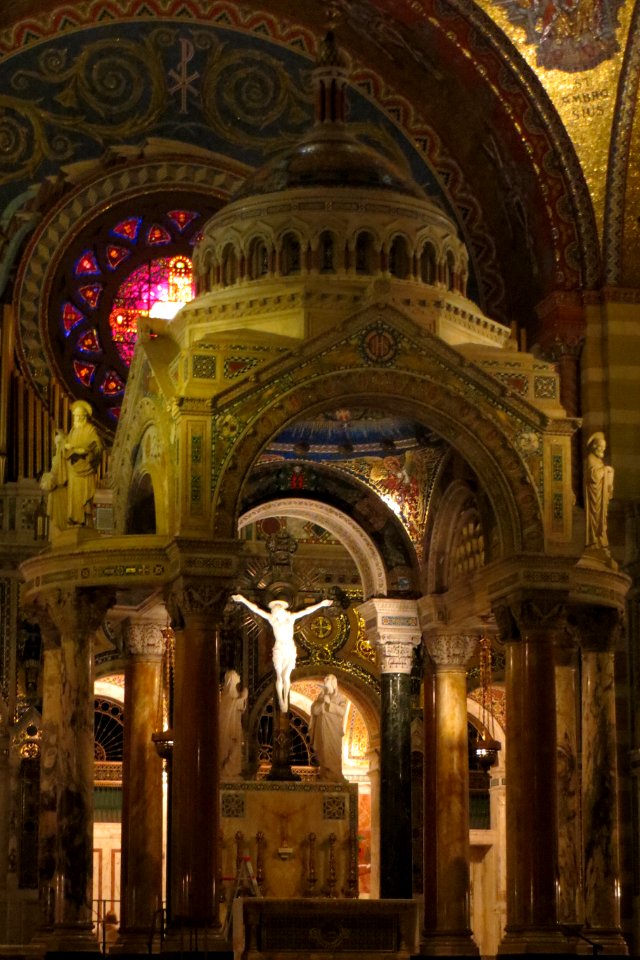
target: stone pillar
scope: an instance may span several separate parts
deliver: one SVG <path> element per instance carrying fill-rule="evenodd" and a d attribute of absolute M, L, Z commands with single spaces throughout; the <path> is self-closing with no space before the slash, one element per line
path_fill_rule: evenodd
<path fill-rule="evenodd" d="M 553 594 L 540 593 L 519 595 L 508 605 L 496 605 L 495 614 L 506 648 L 506 713 L 508 720 L 508 745 L 506 757 L 507 851 L 507 924 L 498 954 L 545 953 L 564 953 L 568 951 L 567 941 L 557 925 L 557 749 L 554 642 L 564 628 L 563 593 L 557 600 Z"/>
<path fill-rule="evenodd" d="M 175 635 L 175 688 L 173 712 L 174 741 L 172 771 L 171 844 L 171 923 L 174 938 L 185 931 L 203 947 L 210 949 L 220 929 L 217 899 L 219 814 L 219 759 L 218 736 L 219 695 L 218 630 L 229 589 L 211 580 L 183 579 L 177 582 L 170 599 Z"/>
<path fill-rule="evenodd" d="M 555 674 L 556 688 L 557 742 L 558 861 L 558 922 L 564 925 L 580 928 L 583 922 L 582 847 L 582 832 L 579 759 L 579 705 L 577 649 L 575 643 L 567 637 L 557 640 Z"/>
<path fill-rule="evenodd" d="M 423 755 L 423 889 L 424 911 L 421 944 L 437 931 L 437 871 L 436 816 L 437 788 L 436 775 L 436 694 L 435 665 L 430 656 L 424 656 L 423 702 L 423 720 L 424 724 L 423 743 L 424 750 Z"/>
<path fill-rule="evenodd" d="M 368 638 L 376 648 L 380 660 L 381 678 L 380 793 L 380 898 L 385 899 L 410 899 L 412 895 L 411 777 L 411 720 L 410 679 L 413 651 L 421 639 L 415 601 L 380 599 L 372 599 L 360 606 L 359 611 L 364 619 Z"/>
<path fill-rule="evenodd" d="M 52 930 L 54 921 L 54 892 L 53 883 L 56 865 L 57 807 L 57 766 L 60 731 L 63 726 L 61 690 L 61 654 L 59 634 L 44 613 L 38 618 L 41 628 L 42 648 L 42 735 L 40 773 L 40 799 L 38 869 L 42 930 Z"/>
<path fill-rule="evenodd" d="M 618 814 L 615 687 L 614 666 L 615 649 L 622 618 L 618 609 L 592 606 L 573 609 L 572 618 L 578 628 L 582 650 L 582 790 L 584 853 L 585 934 L 604 947 L 602 953 L 609 955 L 626 955 L 628 950 L 620 929 L 619 833 Z"/>
<path fill-rule="evenodd" d="M 162 906 L 162 761 L 152 741 L 152 734 L 161 726 L 161 666 L 164 649 L 164 637 L 161 624 L 151 621 L 128 621 L 124 627 L 125 642 L 129 657 L 126 665 L 125 680 L 121 889 L 121 914 L 119 943 L 110 952 L 146 953 L 149 931 L 154 913 Z"/>
<path fill-rule="evenodd" d="M 114 597 L 104 590 L 72 589 L 67 591 L 59 590 L 44 599 L 49 615 L 60 635 L 60 667 L 58 695 L 60 703 L 59 721 L 51 716 L 47 749 L 56 750 L 56 826 L 54 888 L 54 925 L 49 941 L 51 951 L 62 953 L 96 950 L 96 940 L 93 932 L 92 907 L 94 744 L 93 637 Z M 54 665 L 52 659 L 49 681 L 53 681 Z M 50 701 L 55 692 L 49 688 Z"/>
<path fill-rule="evenodd" d="M 477 638 L 463 635 L 432 635 L 427 636 L 427 648 L 435 666 L 435 827 L 436 891 L 435 930 L 425 929 L 421 949 L 423 954 L 445 956 L 478 955 L 478 949 L 470 932 L 469 774 L 466 692 L 466 670 L 468 662 L 477 646 Z"/>

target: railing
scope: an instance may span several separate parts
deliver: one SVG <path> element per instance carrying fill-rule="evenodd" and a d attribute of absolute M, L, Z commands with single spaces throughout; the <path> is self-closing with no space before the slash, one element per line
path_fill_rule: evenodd
<path fill-rule="evenodd" d="M 111 899 L 92 900 L 92 914 L 93 920 L 96 930 L 97 939 L 102 953 L 108 953 L 111 945 L 117 940 L 118 934 L 118 912 L 120 905 L 120 901 Z"/>

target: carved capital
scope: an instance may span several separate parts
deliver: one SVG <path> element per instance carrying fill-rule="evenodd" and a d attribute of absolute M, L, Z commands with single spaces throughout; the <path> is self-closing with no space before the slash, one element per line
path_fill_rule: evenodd
<path fill-rule="evenodd" d="M 108 610 L 116 601 L 115 593 L 107 590 L 94 588 L 80 589 L 71 588 L 67 590 L 59 589 L 47 595 L 45 601 L 47 614 L 51 622 L 62 638 L 70 636 L 81 637 L 93 635 L 101 624 Z"/>
<path fill-rule="evenodd" d="M 555 638 L 566 630 L 567 614 L 566 593 L 558 591 L 530 591 L 521 593 L 492 606 L 501 641 L 506 643 L 545 637 Z"/>
<path fill-rule="evenodd" d="M 191 622 L 198 620 L 205 621 L 212 627 L 222 620 L 224 608 L 233 589 L 233 585 L 225 580 L 182 577 L 173 584 L 165 597 L 165 601 L 174 629 L 181 630 Z"/>
<path fill-rule="evenodd" d="M 161 659 L 165 649 L 165 638 L 163 629 L 157 622 L 149 621 L 129 621 L 124 624 L 124 637 L 126 648 L 131 656 L 146 660 Z"/>
<path fill-rule="evenodd" d="M 465 671 L 467 664 L 477 649 L 478 637 L 470 635 L 429 635 L 426 640 L 428 651 L 437 668 L 457 668 Z"/>
<path fill-rule="evenodd" d="M 574 629 L 581 648 L 586 652 L 611 652 L 615 650 L 624 627 L 624 615 L 618 608 L 593 605 L 580 605 L 570 608 L 569 621 Z"/>
<path fill-rule="evenodd" d="M 421 640 L 421 634 L 415 601 L 395 600 L 380 598 L 367 601 L 358 608 L 365 622 L 367 637 L 377 650 L 382 674 L 391 673 L 409 674 L 411 670 L 414 650 Z"/>

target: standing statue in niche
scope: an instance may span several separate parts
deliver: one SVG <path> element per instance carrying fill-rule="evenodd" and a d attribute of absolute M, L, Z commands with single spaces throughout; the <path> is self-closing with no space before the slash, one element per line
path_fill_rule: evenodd
<path fill-rule="evenodd" d="M 246 687 L 241 687 L 241 679 L 236 670 L 226 671 L 220 702 L 219 731 L 220 768 L 221 779 L 225 780 L 236 779 L 240 777 L 242 768 L 242 716 L 247 706 L 248 691 Z"/>
<path fill-rule="evenodd" d="M 584 494 L 586 529 L 586 546 L 588 550 L 608 555 L 607 515 L 610 501 L 613 495 L 613 467 L 604 464 L 604 455 L 606 448 L 606 440 L 603 432 L 596 432 L 589 439 L 587 445 L 587 454 L 584 465 Z"/>
<path fill-rule="evenodd" d="M 320 764 L 319 776 L 321 780 L 340 781 L 345 779 L 342 773 L 342 753 L 343 723 L 347 705 L 346 698 L 341 695 L 338 689 L 337 678 L 332 673 L 324 677 L 323 688 L 311 706 L 311 717 L 309 729 L 311 744 Z"/>
<path fill-rule="evenodd" d="M 92 410 L 87 402 L 80 400 L 72 404 L 72 428 L 66 436 L 61 432 L 57 433 L 54 441 L 55 449 L 50 471 L 43 475 L 40 482 L 41 488 L 48 493 L 47 511 L 50 522 L 50 536 L 54 537 L 65 529 L 76 526 L 93 527 L 93 503 L 97 482 L 97 473 L 102 454 L 103 446 L 99 434 L 89 420 Z"/>
<path fill-rule="evenodd" d="M 296 648 L 294 638 L 294 623 L 299 619 L 312 613 L 320 608 L 332 605 L 333 601 L 326 599 L 295 612 L 289 611 L 289 602 L 282 600 L 274 600 L 269 603 L 269 611 L 264 610 L 240 594 L 232 595 L 232 601 L 244 604 L 250 611 L 268 621 L 272 628 L 275 640 L 272 652 L 272 658 L 276 676 L 276 689 L 281 712 L 286 714 L 289 704 L 290 682 L 291 674 L 296 664 Z"/>

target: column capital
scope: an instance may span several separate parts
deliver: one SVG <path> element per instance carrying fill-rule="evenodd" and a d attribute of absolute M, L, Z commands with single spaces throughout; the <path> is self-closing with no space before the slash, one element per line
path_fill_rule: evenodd
<path fill-rule="evenodd" d="M 377 650 L 382 674 L 409 674 L 411 671 L 413 651 L 421 640 L 421 635 L 416 602 L 412 600 L 400 600 L 384 598 L 373 598 L 360 605 L 358 611 L 364 620 L 368 638 Z"/>
<path fill-rule="evenodd" d="M 563 591 L 537 591 L 519 591 L 511 597 L 504 598 L 493 603 L 493 611 L 502 642 L 513 642 L 557 635 L 566 628 L 567 609 L 566 602 L 568 594 Z"/>
<path fill-rule="evenodd" d="M 195 577 L 180 577 L 170 585 L 165 595 L 165 603 L 175 629 L 182 629 L 189 621 L 204 620 L 212 626 L 222 619 L 223 610 L 233 590 L 233 584 L 226 579 Z"/>
<path fill-rule="evenodd" d="M 79 636 L 86 636 L 94 633 L 102 623 L 107 612 L 116 601 L 115 592 L 97 588 L 72 588 L 66 589 L 57 589 L 43 598 L 43 604 L 46 611 L 45 628 L 54 629 L 62 636 L 71 634 Z"/>
<path fill-rule="evenodd" d="M 575 630 L 578 642 L 584 652 L 611 652 L 616 649 L 624 624 L 624 614 L 619 608 L 588 604 L 571 606 L 569 610 L 569 623 Z"/>
<path fill-rule="evenodd" d="M 431 634 L 426 637 L 427 649 L 438 670 L 447 669 L 466 670 L 466 666 L 477 649 L 478 637 L 473 635 L 447 634 Z"/>
<path fill-rule="evenodd" d="M 127 620 L 123 625 L 123 633 L 125 645 L 128 652 L 132 657 L 148 660 L 161 659 L 165 649 L 165 637 L 164 626 L 157 621 Z"/>

